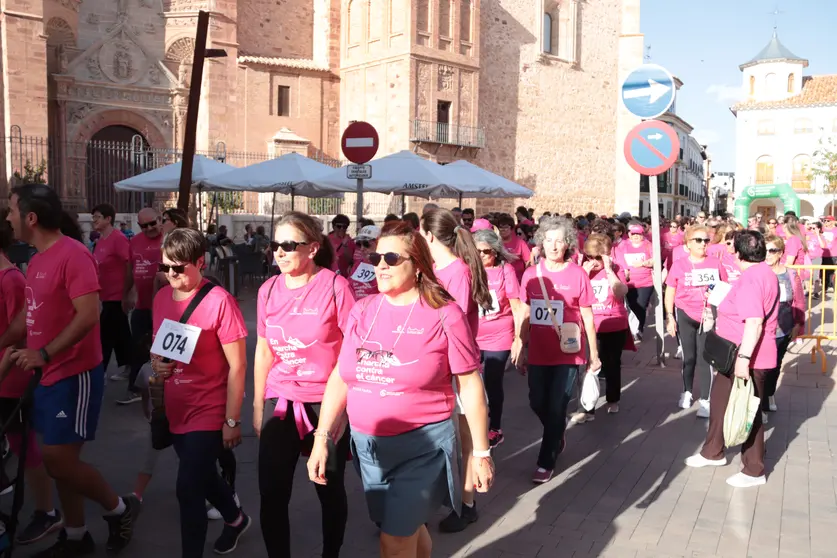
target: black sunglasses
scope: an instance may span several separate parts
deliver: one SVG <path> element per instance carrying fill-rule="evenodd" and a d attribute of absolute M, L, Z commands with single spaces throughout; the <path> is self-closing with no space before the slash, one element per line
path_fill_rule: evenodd
<path fill-rule="evenodd" d="M 494 250 L 490 248 L 486 249 L 478 249 L 479 252 L 484 255 L 490 255 L 494 253 Z"/>
<path fill-rule="evenodd" d="M 368 248 L 372 246 L 374 241 L 364 240 L 358 240 L 357 242 L 356 240 L 356 245 L 363 248 Z"/>
<path fill-rule="evenodd" d="M 348 228 L 348 225 L 344 224 L 333 224 L 333 228 L 335 229 L 339 229 L 344 230 Z"/>
<path fill-rule="evenodd" d="M 285 252 L 295 252 L 299 246 L 304 246 L 309 244 L 307 242 L 287 241 L 277 243 L 278 247 L 282 249 Z"/>
<path fill-rule="evenodd" d="M 768 247 L 767 252 L 773 254 L 781 253 L 783 251 L 777 248 L 769 248 Z"/>
<path fill-rule="evenodd" d="M 700 243 L 706 244 L 710 243 L 710 239 L 708 238 L 694 238 L 690 240 L 700 244 L 702 244 Z"/>
<path fill-rule="evenodd" d="M 158 271 L 165 274 L 168 274 L 170 270 L 173 271 L 177 274 L 183 274 L 188 264 L 173 265 L 169 265 L 161 263 L 158 266 Z"/>
<path fill-rule="evenodd" d="M 371 264 L 376 267 L 380 264 L 381 260 L 385 261 L 388 266 L 395 266 L 411 258 L 405 257 L 397 253 L 389 252 L 383 254 L 375 252 L 369 254 L 369 259 Z"/>
<path fill-rule="evenodd" d="M 145 223 L 138 223 L 138 226 L 143 230 L 155 226 L 157 223 L 156 218 L 155 220 Z"/>

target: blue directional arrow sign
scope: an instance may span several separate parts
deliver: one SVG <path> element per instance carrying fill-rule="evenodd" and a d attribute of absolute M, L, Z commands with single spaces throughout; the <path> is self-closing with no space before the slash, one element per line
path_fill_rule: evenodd
<path fill-rule="evenodd" d="M 663 67 L 653 64 L 645 64 L 632 71 L 622 84 L 621 95 L 624 106 L 634 115 L 644 119 L 656 118 L 666 112 L 671 106 L 675 98 L 676 89 L 673 76 Z"/>

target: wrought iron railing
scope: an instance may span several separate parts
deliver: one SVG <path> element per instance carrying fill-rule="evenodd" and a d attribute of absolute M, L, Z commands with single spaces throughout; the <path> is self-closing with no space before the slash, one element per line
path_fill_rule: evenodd
<path fill-rule="evenodd" d="M 452 145 L 456 146 L 481 148 L 485 146 L 485 134 L 482 128 L 454 125 L 446 123 L 418 120 L 412 120 L 411 125 L 411 141 Z"/>

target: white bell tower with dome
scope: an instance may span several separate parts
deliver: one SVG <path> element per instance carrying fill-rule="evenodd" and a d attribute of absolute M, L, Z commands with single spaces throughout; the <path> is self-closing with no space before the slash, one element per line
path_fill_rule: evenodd
<path fill-rule="evenodd" d="M 808 60 L 797 56 L 788 49 L 780 42 L 776 29 L 774 28 L 772 39 L 754 58 L 739 66 L 743 73 L 743 84 L 744 96 L 747 100 L 756 102 L 771 101 L 780 101 L 801 94 L 803 82 L 802 70 L 808 66 Z"/>

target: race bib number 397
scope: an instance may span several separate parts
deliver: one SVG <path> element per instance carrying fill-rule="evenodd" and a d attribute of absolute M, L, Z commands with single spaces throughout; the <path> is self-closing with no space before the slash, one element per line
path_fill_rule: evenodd
<path fill-rule="evenodd" d="M 553 322 L 548 309 L 544 300 L 540 299 L 532 299 L 530 309 L 530 323 L 534 325 L 553 326 Z M 550 304 L 554 313 L 558 326 L 563 325 L 563 315 L 564 305 L 563 301 L 550 300 Z"/>
<path fill-rule="evenodd" d="M 363 262 L 359 264 L 352 275 L 351 279 L 357 282 L 364 283 L 368 283 L 375 279 L 375 273 L 374 268 L 371 264 Z"/>
<path fill-rule="evenodd" d="M 151 351 L 152 353 L 186 365 L 190 363 L 198 340 L 202 330 L 198 327 L 173 321 L 168 319 L 164 319 L 154 339 Z"/>

